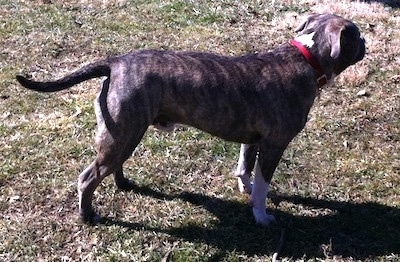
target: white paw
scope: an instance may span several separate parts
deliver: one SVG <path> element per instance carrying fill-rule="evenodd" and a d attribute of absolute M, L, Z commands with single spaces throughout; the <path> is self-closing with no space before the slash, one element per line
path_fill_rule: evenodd
<path fill-rule="evenodd" d="M 250 181 L 250 177 L 246 174 L 242 176 L 238 176 L 238 187 L 240 192 L 243 193 L 251 194 L 252 190 L 252 183 Z"/>
<path fill-rule="evenodd" d="M 269 226 L 272 224 L 276 223 L 276 220 L 274 216 L 272 215 L 268 215 L 266 212 L 265 208 L 261 209 L 255 208 L 253 206 L 253 215 L 257 224 L 259 224 L 263 226 Z"/>

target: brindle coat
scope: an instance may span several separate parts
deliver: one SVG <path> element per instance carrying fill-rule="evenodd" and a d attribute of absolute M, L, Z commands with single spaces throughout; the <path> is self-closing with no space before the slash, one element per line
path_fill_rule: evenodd
<path fill-rule="evenodd" d="M 252 196 L 254 208 L 259 210 L 254 214 L 258 223 L 267 224 L 273 219 L 265 214 L 265 201 L 267 188 L 276 167 L 285 149 L 289 143 L 303 128 L 307 120 L 307 116 L 319 89 L 315 71 L 296 48 L 288 43 L 278 47 L 271 52 L 263 52 L 236 57 L 223 56 L 209 53 L 144 50 L 105 59 L 86 66 L 72 74 L 53 82 L 35 82 L 18 75 L 17 80 L 25 87 L 42 92 L 52 92 L 62 90 L 89 79 L 103 76 L 107 76 L 95 104 L 98 127 L 96 140 L 97 158 L 80 174 L 78 187 L 80 214 L 84 221 L 95 222 L 98 218 L 92 207 L 92 194 L 103 178 L 113 173 L 117 186 L 123 189 L 130 189 L 133 183 L 124 177 L 122 170 L 123 163 L 131 154 L 142 138 L 149 125 L 169 126 L 173 123 L 179 123 L 195 127 L 226 140 L 242 143 L 241 161 L 236 175 L 249 177 L 254 167 L 257 154 L 259 171 L 256 170 L 255 186 L 258 195 Z M 347 67 L 363 58 L 365 51 L 364 41 L 360 37 L 357 27 L 349 21 L 335 15 L 315 15 L 310 17 L 299 27 L 300 35 L 315 32 L 314 39 L 315 45 L 310 48 L 311 53 L 318 59 L 328 79 L 332 79 Z M 256 175 L 262 172 L 262 177 Z"/>

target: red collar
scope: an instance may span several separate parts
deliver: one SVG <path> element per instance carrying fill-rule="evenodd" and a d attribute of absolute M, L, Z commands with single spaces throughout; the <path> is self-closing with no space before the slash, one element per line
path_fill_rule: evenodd
<path fill-rule="evenodd" d="M 317 74 L 317 81 L 320 88 L 324 85 L 327 84 L 327 77 L 318 61 L 311 53 L 308 48 L 307 48 L 301 43 L 300 42 L 293 39 L 293 40 L 290 41 L 290 44 L 298 49 L 306 59 L 311 66 L 316 70 Z"/>

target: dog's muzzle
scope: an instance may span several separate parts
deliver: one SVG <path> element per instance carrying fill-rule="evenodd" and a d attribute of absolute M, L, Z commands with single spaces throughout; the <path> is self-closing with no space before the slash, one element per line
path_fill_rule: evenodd
<path fill-rule="evenodd" d="M 360 38 L 359 51 L 358 56 L 357 56 L 355 61 L 352 63 L 354 64 L 359 61 L 360 61 L 364 58 L 366 51 L 365 43 L 365 39 L 362 37 Z"/>

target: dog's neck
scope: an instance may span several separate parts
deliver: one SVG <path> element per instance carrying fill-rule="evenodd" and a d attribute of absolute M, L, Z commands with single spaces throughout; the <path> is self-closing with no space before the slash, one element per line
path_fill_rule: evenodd
<path fill-rule="evenodd" d="M 298 49 L 302 54 L 311 66 L 316 70 L 317 74 L 317 80 L 319 88 L 323 88 L 321 87 L 328 83 L 327 78 L 327 77 L 322 68 L 318 60 L 312 54 L 308 48 L 299 41 L 298 41 L 294 39 L 290 41 L 290 44 Z"/>

